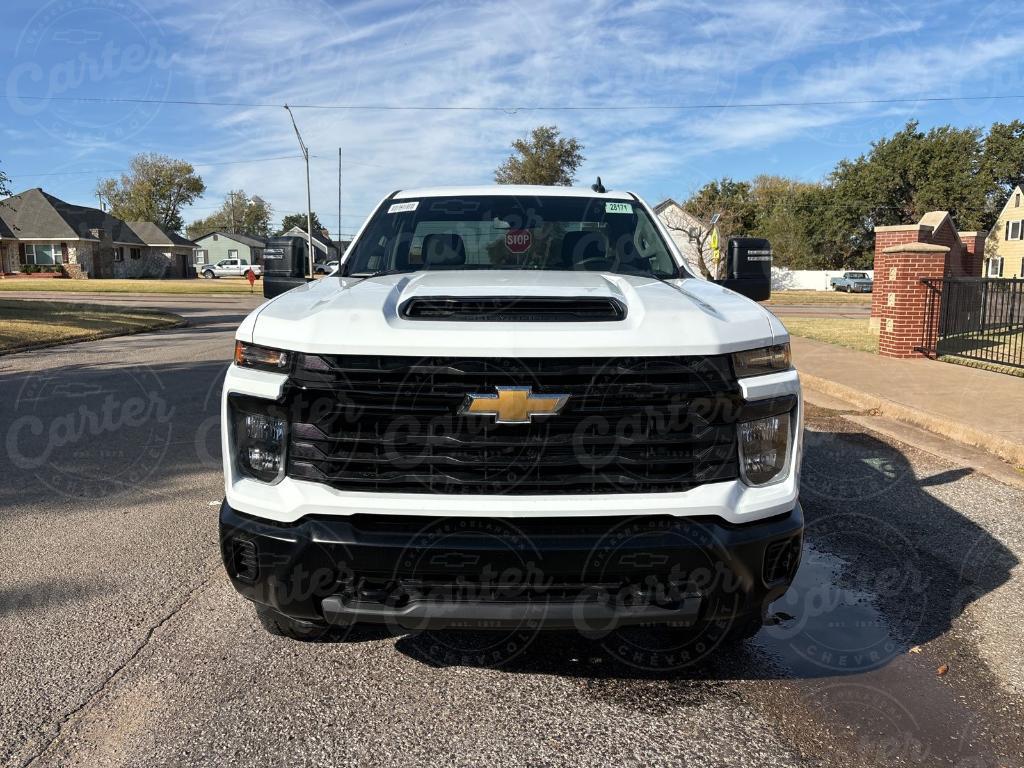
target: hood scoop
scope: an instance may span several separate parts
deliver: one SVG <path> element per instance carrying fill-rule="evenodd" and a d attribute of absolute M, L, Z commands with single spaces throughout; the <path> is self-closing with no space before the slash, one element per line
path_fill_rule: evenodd
<path fill-rule="evenodd" d="M 598 322 L 623 321 L 628 313 L 625 304 L 617 299 L 609 297 L 494 296 L 419 296 L 408 299 L 399 306 L 399 316 L 408 320 L 480 322 Z"/>

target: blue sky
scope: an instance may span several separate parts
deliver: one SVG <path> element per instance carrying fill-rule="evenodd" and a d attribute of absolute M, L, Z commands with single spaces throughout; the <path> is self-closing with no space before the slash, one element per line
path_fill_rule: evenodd
<path fill-rule="evenodd" d="M 1024 93 L 1024 4 L 1018 1 L 917 3 L 859 0 L 637 2 L 528 2 L 512 0 L 329 2 L 325 0 L 159 0 L 58 0 L 43 3 L 7 0 L 0 7 L 0 66 L 5 93 L 0 102 L 0 164 L 16 191 L 37 185 L 68 201 L 94 205 L 96 179 L 126 166 L 134 153 L 153 150 L 195 163 L 209 189 L 186 214 L 186 221 L 210 213 L 233 187 L 264 196 L 279 216 L 305 209 L 305 175 L 288 115 L 282 108 L 36 101 L 31 96 L 392 106 L 504 107 L 493 111 L 295 110 L 312 155 L 313 205 L 332 232 L 337 232 L 337 148 L 343 147 L 342 233 L 351 233 L 380 197 L 399 187 L 488 182 L 512 140 L 539 123 L 552 123 L 583 141 L 587 160 L 578 178 L 587 184 L 599 173 L 610 187 L 633 189 L 653 203 L 667 196 L 683 197 L 711 178 L 775 173 L 820 180 L 838 159 L 859 154 L 913 117 L 926 126 L 946 123 L 981 126 L 1024 116 L 1024 99 L 1000 100 L 989 97 Z M 714 105 L 902 98 L 923 99 L 913 103 L 669 110 L 643 108 L 658 105 Z M 575 111 L 513 110 L 531 106 L 618 107 Z M 951 103 L 922 101 L 934 97 L 956 97 Z"/>

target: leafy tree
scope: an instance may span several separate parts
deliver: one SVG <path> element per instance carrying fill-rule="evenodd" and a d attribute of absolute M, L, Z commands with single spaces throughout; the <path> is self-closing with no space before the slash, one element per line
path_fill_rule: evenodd
<path fill-rule="evenodd" d="M 132 160 L 129 173 L 121 175 L 119 179 L 110 178 L 99 181 L 96 190 L 97 195 L 109 205 L 111 214 L 125 220 L 142 220 L 151 221 L 172 231 L 181 231 L 183 224 L 181 209 L 201 196 L 205 190 L 205 184 L 190 163 L 154 153 L 136 155 Z"/>
<path fill-rule="evenodd" d="M 280 228 L 276 234 L 279 235 L 287 231 L 293 227 L 297 227 L 306 233 L 307 221 L 307 213 L 296 213 L 286 215 L 282 220 Z M 314 210 L 311 214 L 311 220 L 314 236 L 317 236 L 322 232 L 323 226 L 318 218 L 317 214 Z"/>
<path fill-rule="evenodd" d="M 9 188 L 10 178 L 0 169 L 0 197 L 5 197 L 10 196 L 11 192 Z"/>
<path fill-rule="evenodd" d="M 249 196 L 242 190 L 232 190 L 227 194 L 221 207 L 208 217 L 194 221 L 187 228 L 187 235 L 193 239 L 214 230 L 220 230 L 225 232 L 245 234 L 265 238 L 269 236 L 272 213 L 270 205 L 258 195 Z"/>
<path fill-rule="evenodd" d="M 557 126 L 537 126 L 528 137 L 520 138 L 512 142 L 513 153 L 495 170 L 494 177 L 497 184 L 526 184 L 571 186 L 575 180 L 576 171 L 584 161 L 583 146 L 574 138 L 562 138 Z"/>

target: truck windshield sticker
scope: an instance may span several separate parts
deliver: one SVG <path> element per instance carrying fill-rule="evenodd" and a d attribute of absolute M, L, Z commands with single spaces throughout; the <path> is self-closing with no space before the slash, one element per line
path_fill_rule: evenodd
<path fill-rule="evenodd" d="M 393 204 L 388 208 L 388 213 L 410 212 L 416 210 L 418 205 L 418 201 L 412 201 L 414 202 L 398 203 Z"/>
<path fill-rule="evenodd" d="M 633 214 L 633 208 L 630 203 L 616 202 L 606 202 L 605 209 L 605 213 L 614 213 Z"/>

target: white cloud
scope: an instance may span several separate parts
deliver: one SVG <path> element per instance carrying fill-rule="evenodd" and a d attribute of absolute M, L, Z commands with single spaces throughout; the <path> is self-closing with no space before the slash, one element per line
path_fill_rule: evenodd
<path fill-rule="evenodd" d="M 939 9 L 928 19 L 899 5 L 848 0 L 809 0 L 800 5 L 774 0 L 753 4 L 734 0 L 538 3 L 493 0 L 362 3 L 335 8 L 322 0 L 263 0 L 214 11 L 206 0 L 179 0 L 164 12 L 175 33 L 190 41 L 179 53 L 180 77 L 193 86 L 196 98 L 265 102 L 465 106 L 715 104 L 955 95 L 998 63 L 1021 59 L 1024 36 L 961 34 L 948 23 L 936 37 Z M 302 132 L 313 153 L 313 198 L 322 220 L 335 230 L 337 146 L 345 150 L 343 229 L 349 231 L 381 196 L 403 185 L 486 182 L 513 139 L 538 123 L 554 123 L 586 144 L 588 160 L 580 176 L 586 183 L 595 174 L 642 189 L 663 190 L 695 170 L 714 166 L 701 159 L 741 148 L 768 147 L 799 138 L 822 142 L 879 114 L 893 124 L 914 113 L 915 106 L 847 106 L 774 109 L 635 110 L 480 112 L 471 111 L 295 110 Z M 285 110 L 207 108 L 186 113 L 196 128 L 189 154 L 212 161 L 289 154 L 298 148 Z M 262 194 L 282 213 L 305 208 L 305 179 L 301 161 L 210 167 L 204 174 L 211 190 L 204 207 L 233 187 Z"/>

